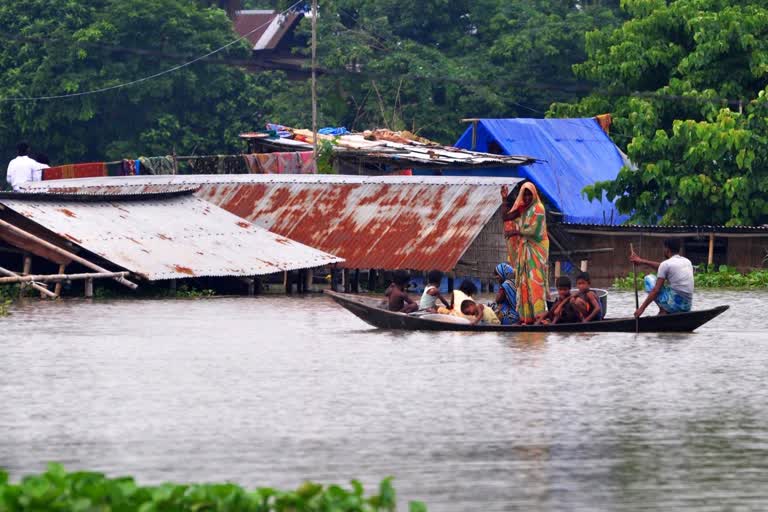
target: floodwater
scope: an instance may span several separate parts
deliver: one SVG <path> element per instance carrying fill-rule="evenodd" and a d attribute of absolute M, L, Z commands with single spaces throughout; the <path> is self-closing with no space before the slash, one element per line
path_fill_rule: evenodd
<path fill-rule="evenodd" d="M 269 485 L 294 488 L 305 479 L 342 483 L 358 477 L 369 485 L 391 474 L 402 500 L 423 499 L 432 511 L 501 510 L 755 510 L 768 508 L 768 330 L 765 314 L 768 292 L 698 292 L 696 307 L 732 304 L 729 314 L 694 334 L 507 335 L 495 333 L 399 333 L 373 330 L 323 296 L 304 298 L 271 297 L 188 300 L 31 303 L 13 308 L 13 316 L 0 320 L 0 462 L 15 478 L 42 470 L 47 461 L 61 461 L 70 469 L 88 469 L 136 476 L 141 483 L 231 480 L 248 486 Z M 630 312 L 635 302 L 631 293 L 613 293 L 609 305 L 611 315 Z"/>

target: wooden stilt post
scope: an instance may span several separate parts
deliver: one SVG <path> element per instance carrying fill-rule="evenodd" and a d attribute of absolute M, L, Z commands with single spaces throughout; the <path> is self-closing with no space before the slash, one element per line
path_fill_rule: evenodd
<path fill-rule="evenodd" d="M 175 279 L 171 279 L 169 282 L 169 288 L 171 293 L 175 295 L 177 291 L 177 280 Z"/>
<path fill-rule="evenodd" d="M 313 291 L 313 280 L 314 274 L 313 269 L 309 268 L 311 269 L 306 269 L 305 280 L 305 291 L 309 292 Z"/>
<path fill-rule="evenodd" d="M 360 278 L 360 270 L 355 268 L 354 273 L 352 280 L 352 292 L 358 294 L 356 293 L 360 293 L 360 288 L 359 284 Z"/>
<path fill-rule="evenodd" d="M 23 260 L 23 266 L 22 275 L 29 275 L 31 270 L 31 257 L 27 254 L 25 254 Z M 23 297 L 28 284 L 21 283 L 19 287 L 19 298 Z"/>
<path fill-rule="evenodd" d="M 375 269 L 369 269 L 368 282 L 368 292 L 372 292 L 376 289 L 377 285 L 377 273 Z"/>
<path fill-rule="evenodd" d="M 54 288 L 54 293 L 56 297 L 60 297 L 61 295 L 63 284 L 61 281 L 57 281 Z M 61 263 L 58 270 L 59 274 L 64 274 L 66 269 L 66 265 L 62 264 Z"/>
<path fill-rule="evenodd" d="M 260 277 L 256 276 L 257 277 L 254 277 L 255 294 L 259 295 L 263 293 L 263 285 L 262 281 Z"/>
<path fill-rule="evenodd" d="M 342 272 L 342 282 L 343 288 L 345 293 L 350 293 L 351 289 L 350 276 L 350 270 L 346 268 L 344 268 Z"/>
<path fill-rule="evenodd" d="M 93 279 L 86 279 L 84 285 L 85 283 L 85 289 L 84 294 L 86 298 L 92 298 L 94 294 L 94 283 Z"/>
<path fill-rule="evenodd" d="M 708 266 L 710 266 L 714 264 L 714 249 L 715 235 L 716 234 L 712 233 L 709 235 L 708 258 L 707 262 Z"/>

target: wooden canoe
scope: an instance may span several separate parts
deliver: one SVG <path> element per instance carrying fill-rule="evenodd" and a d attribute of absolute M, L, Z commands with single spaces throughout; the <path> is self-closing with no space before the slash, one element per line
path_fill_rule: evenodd
<path fill-rule="evenodd" d="M 334 292 L 326 290 L 325 293 L 337 303 L 365 322 L 380 329 L 399 330 L 506 332 L 622 332 L 633 333 L 637 330 L 635 317 L 617 318 L 609 318 L 596 322 L 547 325 L 517 326 L 458 324 L 431 319 L 418 316 L 392 312 L 382 307 L 382 299 Z M 728 310 L 730 306 L 719 306 L 710 309 L 658 316 L 646 316 L 639 319 L 639 332 L 691 332 Z"/>

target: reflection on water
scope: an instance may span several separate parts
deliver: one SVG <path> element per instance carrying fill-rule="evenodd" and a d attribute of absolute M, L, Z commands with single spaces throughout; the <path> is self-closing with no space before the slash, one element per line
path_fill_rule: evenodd
<path fill-rule="evenodd" d="M 17 476 L 42 469 L 46 461 L 60 460 L 73 469 L 91 469 L 137 476 L 141 482 L 233 480 L 249 486 L 266 484 L 293 487 L 306 478 L 343 482 L 357 476 L 369 484 L 393 474 L 401 497 L 426 500 L 432 510 L 682 510 L 761 509 L 768 499 L 768 395 L 764 380 L 768 359 L 766 323 L 752 316 L 764 307 L 768 293 L 698 293 L 696 308 L 725 303 L 735 306 L 724 318 L 692 335 L 671 334 L 417 333 L 375 331 L 322 297 L 296 298 L 272 297 L 198 300 L 35 303 L 16 308 L 12 317 L 1 320 L 0 427 L 0 464 Z M 631 293 L 612 294 L 611 315 L 630 314 L 635 301 Z"/>

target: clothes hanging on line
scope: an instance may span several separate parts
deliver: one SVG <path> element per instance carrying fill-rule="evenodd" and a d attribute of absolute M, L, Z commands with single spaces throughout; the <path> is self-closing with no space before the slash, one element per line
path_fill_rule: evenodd
<path fill-rule="evenodd" d="M 159 156 L 157 157 L 140 157 L 138 160 L 140 164 L 143 174 L 160 175 L 171 175 L 176 173 L 175 170 L 174 159 L 170 156 Z"/>
<path fill-rule="evenodd" d="M 108 176 L 107 167 L 105 162 L 70 164 L 47 168 L 43 170 L 42 177 L 44 181 L 61 179 L 99 177 Z"/>
<path fill-rule="evenodd" d="M 317 174 L 317 168 L 313 156 L 313 152 L 282 152 L 253 154 L 243 155 L 244 160 L 247 162 L 250 173 L 257 174 Z"/>

